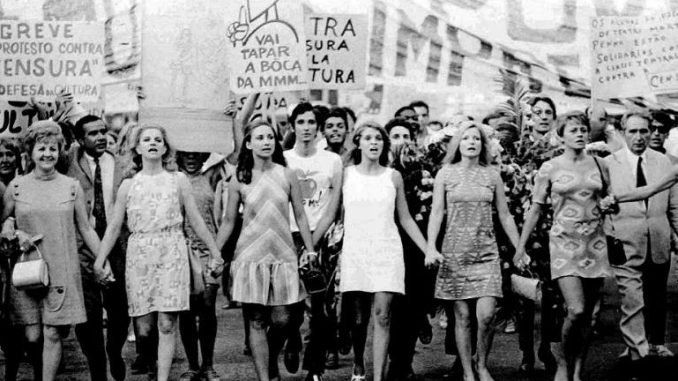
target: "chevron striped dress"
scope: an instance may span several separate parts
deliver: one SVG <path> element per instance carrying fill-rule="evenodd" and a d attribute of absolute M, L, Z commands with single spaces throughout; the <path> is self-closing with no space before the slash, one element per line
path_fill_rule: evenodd
<path fill-rule="evenodd" d="M 243 205 L 243 227 L 237 243 L 231 268 L 232 284 L 232 299 L 239 302 L 272 306 L 294 304 L 304 299 L 306 294 L 298 274 L 298 260 L 291 233 L 289 221 L 290 185 L 285 175 L 285 167 L 276 164 L 272 169 L 254 175 L 251 184 L 241 184 L 240 194 Z"/>

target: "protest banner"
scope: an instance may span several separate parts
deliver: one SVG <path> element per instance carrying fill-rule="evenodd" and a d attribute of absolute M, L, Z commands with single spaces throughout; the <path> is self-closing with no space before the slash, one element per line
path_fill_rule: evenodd
<path fill-rule="evenodd" d="M 179 150 L 190 151 L 228 153 L 233 149 L 231 122 L 223 113 L 229 99 L 228 68 L 225 49 L 227 44 L 224 4 L 217 2 L 206 2 L 199 7 L 189 0 L 145 1 L 144 17 L 146 21 L 143 25 L 142 34 L 144 45 L 142 53 L 142 83 L 145 99 L 140 103 L 139 122 L 161 125 L 167 129 L 171 143 Z"/>
<path fill-rule="evenodd" d="M 102 23 L 92 22 L 63 22 L 0 20 L 0 100 L 29 100 L 32 96 L 39 100 L 50 101 L 63 89 L 72 94 L 79 102 L 97 102 L 101 93 L 100 81 L 104 72 L 104 27 Z"/>
<path fill-rule="evenodd" d="M 300 90 L 308 87 L 306 76 L 305 42 L 303 9 L 300 2 L 293 0 L 234 0 L 228 2 L 226 6 L 228 36 L 229 40 L 227 52 L 229 62 L 231 91 L 241 94 L 263 91 L 279 91 Z"/>
<path fill-rule="evenodd" d="M 307 62 L 309 72 L 307 78 L 310 88 L 349 89 L 360 89 L 365 88 L 367 42 L 368 38 L 367 15 L 327 14 L 308 14 L 305 22 Z"/>
<path fill-rule="evenodd" d="M 678 11 L 636 17 L 599 17 L 592 20 L 591 46 L 593 51 L 592 64 L 592 93 L 594 98 L 601 99 L 633 97 L 678 92 L 678 35 L 675 30 L 678 23 Z"/>

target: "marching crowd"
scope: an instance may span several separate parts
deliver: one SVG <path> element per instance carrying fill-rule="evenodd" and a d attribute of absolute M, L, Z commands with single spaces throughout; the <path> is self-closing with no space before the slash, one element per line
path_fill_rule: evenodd
<path fill-rule="evenodd" d="M 115 135 L 98 116 L 49 117 L 36 105 L 42 120 L 33 123 L 19 140 L 0 137 L 0 174 L 2 202 L 0 343 L 6 360 L 4 380 L 15 381 L 21 361 L 29 360 L 35 380 L 54 381 L 62 358 L 62 343 L 72 325 L 94 380 L 125 380 L 127 366 L 121 354 L 132 320 L 138 357 L 131 368 L 155 380 L 168 380 L 178 331 L 189 363 L 180 380 L 219 380 L 213 357 L 217 333 L 216 300 L 220 286 L 233 305 L 241 305 L 246 335 L 245 352 L 251 355 L 258 380 L 280 380 L 279 356 L 290 373 L 298 372 L 301 351 L 308 381 L 321 381 L 326 370 L 338 367 L 338 357 L 353 352 L 352 381 L 364 381 L 369 372 L 375 381 L 416 379 L 412 366 L 417 341 L 431 343 L 431 319 L 438 313 L 447 324 L 445 351 L 455 355 L 464 381 L 493 379 L 487 364 L 498 319 L 517 329 L 522 359 L 517 371 L 532 374 L 537 358 L 556 381 L 583 381 L 587 350 L 600 306 L 604 278 L 615 277 L 621 299 L 620 329 L 627 348 L 621 355 L 634 365 L 651 356 L 673 357 L 665 343 L 666 295 L 673 235 L 678 229 L 678 160 L 664 151 L 664 142 L 677 120 L 667 112 L 630 111 L 621 118 L 611 116 L 597 103 L 582 112 L 558 114 L 553 100 L 541 95 L 528 96 L 525 102 L 506 102 L 481 121 L 462 114 L 444 122 L 430 118 L 428 105 L 420 100 L 399 108 L 389 123 L 359 122 L 350 108 L 298 103 L 285 118 L 252 117 L 258 94 L 249 96 L 240 110 L 231 102 L 225 113 L 232 121 L 235 151 L 223 158 L 200 152 L 175 152 L 163 126 L 129 124 Z M 50 281 L 41 287 L 17 287 L 18 264 L 41 259 L 46 263 Z M 372 334 L 372 371 L 365 367 L 366 340 Z M 541 310 L 538 346 L 535 354 L 535 310 Z M 65 109 L 73 100 L 61 93 L 56 105 Z M 303 339 L 299 328 L 309 319 L 309 335 Z M 526 284 L 541 290 L 529 298 Z"/>

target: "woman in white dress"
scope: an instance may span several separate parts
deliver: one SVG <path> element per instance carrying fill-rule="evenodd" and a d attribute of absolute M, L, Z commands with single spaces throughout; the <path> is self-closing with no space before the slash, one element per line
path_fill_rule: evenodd
<path fill-rule="evenodd" d="M 395 210 L 401 226 L 423 253 L 426 249 L 426 240 L 409 213 L 404 193 L 402 176 L 398 171 L 388 168 L 389 142 L 388 134 L 382 127 L 374 123 L 366 123 L 357 129 L 353 139 L 356 147 L 352 156 L 355 165 L 346 167 L 342 191 L 345 223 L 343 251 L 340 261 L 340 290 L 343 294 L 343 305 L 349 312 L 354 354 L 352 381 L 363 381 L 366 374 L 363 355 L 366 341 L 370 312 L 375 318 L 373 348 L 374 380 L 381 381 L 383 377 L 389 340 L 390 316 L 390 307 L 394 294 L 404 294 L 404 262 L 402 245 L 394 217 Z"/>

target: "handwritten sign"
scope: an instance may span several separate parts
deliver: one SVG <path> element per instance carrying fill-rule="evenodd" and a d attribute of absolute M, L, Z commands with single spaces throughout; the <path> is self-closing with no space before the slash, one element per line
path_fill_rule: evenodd
<path fill-rule="evenodd" d="M 366 55 L 368 32 L 366 15 L 324 14 L 309 14 L 305 22 L 307 62 L 309 71 L 308 78 L 311 88 L 350 89 L 365 89 L 366 62 Z"/>
<path fill-rule="evenodd" d="M 73 94 L 76 100 L 83 102 L 96 102 L 101 94 L 100 83 L 104 70 L 104 27 L 102 23 L 28 21 L 0 20 L 0 100 L 27 100 L 34 96 L 39 100 L 52 101 L 59 91 L 65 90 Z"/>
<path fill-rule="evenodd" d="M 592 92 L 594 98 L 602 99 L 632 97 L 678 91 L 678 34 L 675 29 L 678 24 L 678 12 L 674 11 L 659 14 L 637 17 L 600 17 L 592 19 L 591 47 L 593 52 L 592 61 Z"/>
<path fill-rule="evenodd" d="M 144 23 L 142 29 L 144 45 L 142 52 L 142 85 L 146 98 L 141 102 L 139 117 L 141 123 L 158 124 L 166 128 L 171 142 L 177 149 L 185 151 L 216 152 L 227 154 L 233 150 L 233 142 L 231 122 L 223 113 L 229 99 L 228 66 L 225 50 L 227 43 L 223 4 L 219 2 L 205 2 L 198 8 L 192 0 L 144 1 Z"/>
<path fill-rule="evenodd" d="M 294 0 L 232 0 L 227 3 L 225 15 L 233 15 L 233 19 L 227 20 L 229 42 L 227 52 L 230 68 L 230 82 L 231 90 L 238 94 L 266 91 L 300 90 L 307 87 L 306 74 L 305 41 L 302 3 Z"/>

